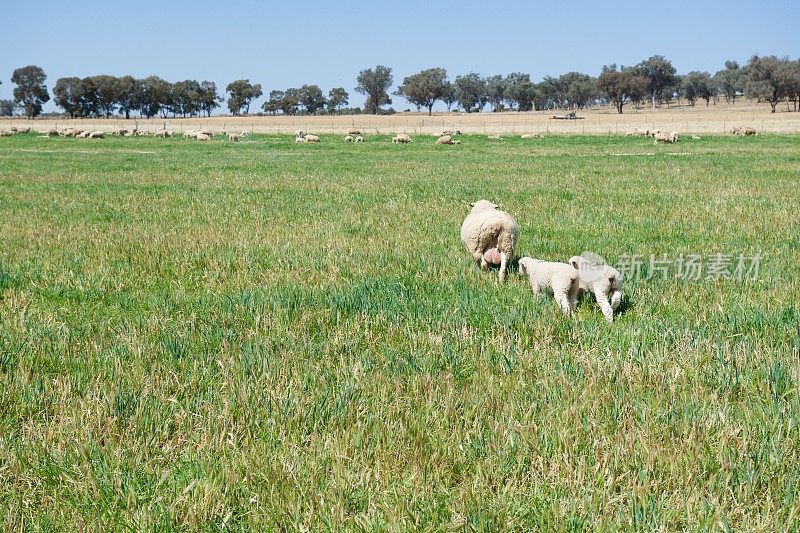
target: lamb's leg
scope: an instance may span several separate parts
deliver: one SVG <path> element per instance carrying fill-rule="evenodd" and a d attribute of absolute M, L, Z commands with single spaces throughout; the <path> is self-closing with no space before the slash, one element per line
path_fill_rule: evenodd
<path fill-rule="evenodd" d="M 615 291 L 612 293 L 611 302 L 611 306 L 612 310 L 616 310 L 619 306 L 621 302 L 621 299 L 622 295 L 621 291 Z"/>
<path fill-rule="evenodd" d="M 605 318 L 609 323 L 613 323 L 613 310 L 609 302 L 606 294 L 596 294 L 596 299 L 599 306 Z"/>
<path fill-rule="evenodd" d="M 506 275 L 507 264 L 508 256 L 506 253 L 502 252 L 500 254 L 501 260 L 499 276 L 499 280 L 502 284 L 504 282 Z"/>
<path fill-rule="evenodd" d="M 569 299 L 568 295 L 565 289 L 559 288 L 554 287 L 554 297 L 556 301 L 559 305 L 565 315 L 569 315 L 572 309 Z"/>
<path fill-rule="evenodd" d="M 576 279 L 570 286 L 567 293 L 567 297 L 570 307 L 570 309 L 574 311 L 576 309 L 580 291 L 579 281 Z"/>

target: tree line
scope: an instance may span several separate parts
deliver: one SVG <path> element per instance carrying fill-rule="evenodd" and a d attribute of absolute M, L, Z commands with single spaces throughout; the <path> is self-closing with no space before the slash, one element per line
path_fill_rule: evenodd
<path fill-rule="evenodd" d="M 458 74 L 451 82 L 445 68 L 430 68 L 406 77 L 393 93 L 389 93 L 394 81 L 391 68 L 381 65 L 359 71 L 354 91 L 367 97 L 363 108 L 348 108 L 350 95 L 343 87 L 332 88 L 325 94 L 317 84 L 271 91 L 261 107 L 264 113 L 288 115 L 344 114 L 361 113 L 377 114 L 393 112 L 391 95 L 402 96 L 419 110 L 426 109 L 430 115 L 437 102 L 443 102 L 449 112 L 454 106 L 468 113 L 484 111 L 487 107 L 496 112 L 508 110 L 581 109 L 595 105 L 611 105 L 621 114 L 625 105 L 657 105 L 684 100 L 691 106 L 702 100 L 708 105 L 722 98 L 731 103 L 743 98 L 769 102 L 773 113 L 781 102 L 793 103 L 796 112 L 800 103 L 800 60 L 753 55 L 744 66 L 735 61 L 726 61 L 724 67 L 715 74 L 696 70 L 680 76 L 669 59 L 655 54 L 633 66 L 606 65 L 597 77 L 578 72 L 571 72 L 555 77 L 548 76 L 538 83 L 532 81 L 530 74 L 518 72 L 502 75 L 483 76 L 477 73 Z M 107 117 L 137 113 L 142 117 L 210 115 L 225 102 L 232 115 L 249 114 L 252 102 L 263 95 L 262 86 L 243 78 L 227 84 L 223 98 L 213 81 L 184 80 L 172 83 L 156 76 L 139 79 L 129 76 L 96 75 L 83 78 L 69 77 L 57 79 L 52 91 L 54 103 L 71 117 Z M 15 85 L 12 100 L 0 100 L 0 115 L 10 115 L 20 108 L 29 119 L 38 116 L 50 98 L 44 71 L 39 66 L 31 65 L 14 70 L 11 80 Z"/>

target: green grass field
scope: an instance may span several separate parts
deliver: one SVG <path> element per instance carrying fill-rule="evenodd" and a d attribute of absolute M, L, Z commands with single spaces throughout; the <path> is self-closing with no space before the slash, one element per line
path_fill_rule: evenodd
<path fill-rule="evenodd" d="M 0 141 L 0 528 L 11 530 L 319 529 L 400 530 L 706 530 L 795 531 L 800 529 L 800 136 L 708 137 L 660 147 L 643 138 L 556 136 L 530 141 L 464 136 L 462 146 L 433 146 L 433 138 L 416 137 L 414 145 L 392 145 L 387 137 L 368 136 L 365 145 L 344 144 L 340 137 L 324 136 L 321 145 L 295 144 L 289 136 L 252 136 L 244 143 L 128 138 L 81 140 L 18 135 Z M 513 274 L 502 287 L 495 272 L 476 271 L 458 236 L 468 201 L 490 198 L 516 217 L 522 229 L 517 253 L 559 261 L 589 249 L 615 264 L 629 253 L 644 257 L 643 276 L 626 280 L 624 309 L 610 326 L 590 299 L 583 299 L 575 316 L 564 318 L 552 300 L 535 301 L 525 279 Z M 762 254 L 758 280 L 647 278 L 649 257 L 689 254 Z"/>

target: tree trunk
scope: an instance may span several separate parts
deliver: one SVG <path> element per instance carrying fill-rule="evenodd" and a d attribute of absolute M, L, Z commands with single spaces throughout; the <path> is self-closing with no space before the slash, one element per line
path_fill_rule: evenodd
<path fill-rule="evenodd" d="M 429 116 L 433 115 L 432 114 L 432 108 L 433 104 L 429 104 L 428 107 L 429 112 Z"/>
<path fill-rule="evenodd" d="M 656 93 L 657 92 L 653 91 L 652 96 L 652 109 L 655 109 L 656 107 Z"/>

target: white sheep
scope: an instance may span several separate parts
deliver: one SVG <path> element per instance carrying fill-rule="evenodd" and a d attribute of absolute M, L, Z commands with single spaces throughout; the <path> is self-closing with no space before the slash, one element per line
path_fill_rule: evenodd
<path fill-rule="evenodd" d="M 601 261 L 582 256 L 572 256 L 568 262 L 578 271 L 580 291 L 587 291 L 592 293 L 606 320 L 612 324 L 614 311 L 619 307 L 622 297 L 623 281 L 619 271 Z"/>
<path fill-rule="evenodd" d="M 521 137 L 522 139 L 526 139 L 543 138 L 543 135 L 535 133 L 530 133 L 526 134 L 522 134 Z"/>
<path fill-rule="evenodd" d="M 295 138 L 295 142 L 298 143 L 304 143 L 308 142 L 307 138 L 306 137 L 296 136 Z"/>
<path fill-rule="evenodd" d="M 363 135 L 361 131 L 359 129 L 355 128 L 350 128 L 348 131 L 348 135 L 354 136 L 358 136 Z"/>
<path fill-rule="evenodd" d="M 319 143 L 321 142 L 321 138 L 315 135 L 307 134 L 305 137 L 306 141 L 312 143 Z"/>
<path fill-rule="evenodd" d="M 239 142 L 240 138 L 239 135 L 238 135 L 234 133 L 230 133 L 229 135 L 228 133 L 228 140 L 232 142 Z"/>
<path fill-rule="evenodd" d="M 168 137 L 168 132 L 165 130 L 159 130 L 154 133 L 154 137 L 157 137 L 164 138 Z"/>
<path fill-rule="evenodd" d="M 364 141 L 364 137 L 360 135 L 358 137 L 357 135 L 354 142 L 357 143 L 363 143 Z"/>
<path fill-rule="evenodd" d="M 731 133 L 735 135 L 757 135 L 755 128 L 748 126 L 742 127 L 736 127 L 731 130 Z"/>
<path fill-rule="evenodd" d="M 50 129 L 46 132 L 49 137 L 58 136 L 59 134 L 57 130 L 55 129 Z"/>
<path fill-rule="evenodd" d="M 482 268 L 486 268 L 491 264 L 500 266 L 499 279 L 501 283 L 505 280 L 508 261 L 513 259 L 514 251 L 519 235 L 519 226 L 511 215 L 498 209 L 497 205 L 487 200 L 480 200 L 471 205 L 472 209 L 463 222 L 460 233 L 462 241 L 475 262 Z"/>
<path fill-rule="evenodd" d="M 354 137 L 349 134 L 345 136 L 344 141 L 345 142 L 347 143 L 354 142 Z"/>
<path fill-rule="evenodd" d="M 461 143 L 461 141 L 459 140 L 452 140 L 450 143 L 450 144 L 455 145 L 460 145 Z"/>
<path fill-rule="evenodd" d="M 0 130 L 0 137 L 4 137 L 11 136 L 13 133 L 11 131 L 7 130 L 3 129 L 5 130 Z"/>
<path fill-rule="evenodd" d="M 443 135 L 438 138 L 435 144 L 438 145 L 453 144 L 452 136 L 450 135 Z"/>
<path fill-rule="evenodd" d="M 658 142 L 671 143 L 676 143 L 678 139 L 678 131 L 673 131 L 671 132 L 658 132 L 654 134 L 654 144 L 658 144 Z"/>
<path fill-rule="evenodd" d="M 502 140 L 502 138 L 501 134 L 493 134 L 495 135 L 490 135 L 489 134 L 488 139 L 497 140 Z"/>
<path fill-rule="evenodd" d="M 104 138 L 104 133 L 101 131 L 94 131 L 89 133 L 88 138 L 95 139 L 100 139 Z"/>
<path fill-rule="evenodd" d="M 209 129 L 204 129 L 206 128 L 199 130 L 199 133 L 206 135 L 210 138 L 213 138 L 214 133 Z"/>
<path fill-rule="evenodd" d="M 31 127 L 30 126 L 27 126 L 18 128 L 17 134 L 18 133 L 28 133 L 31 131 Z"/>
<path fill-rule="evenodd" d="M 207 134 L 203 133 L 197 133 L 195 138 L 199 141 L 210 141 L 211 137 Z"/>
<path fill-rule="evenodd" d="M 528 277 L 533 293 L 538 297 L 544 292 L 552 293 L 556 302 L 561 308 L 564 314 L 570 314 L 576 307 L 580 288 L 578 270 L 568 263 L 550 262 L 523 256 L 518 262 L 520 274 Z"/>
<path fill-rule="evenodd" d="M 196 138 L 198 132 L 193 130 L 187 130 L 183 133 L 183 137 L 186 138 Z"/>
<path fill-rule="evenodd" d="M 413 141 L 409 135 L 402 133 L 398 134 L 392 138 L 392 143 L 399 143 L 403 144 L 408 143 L 412 143 Z"/>

